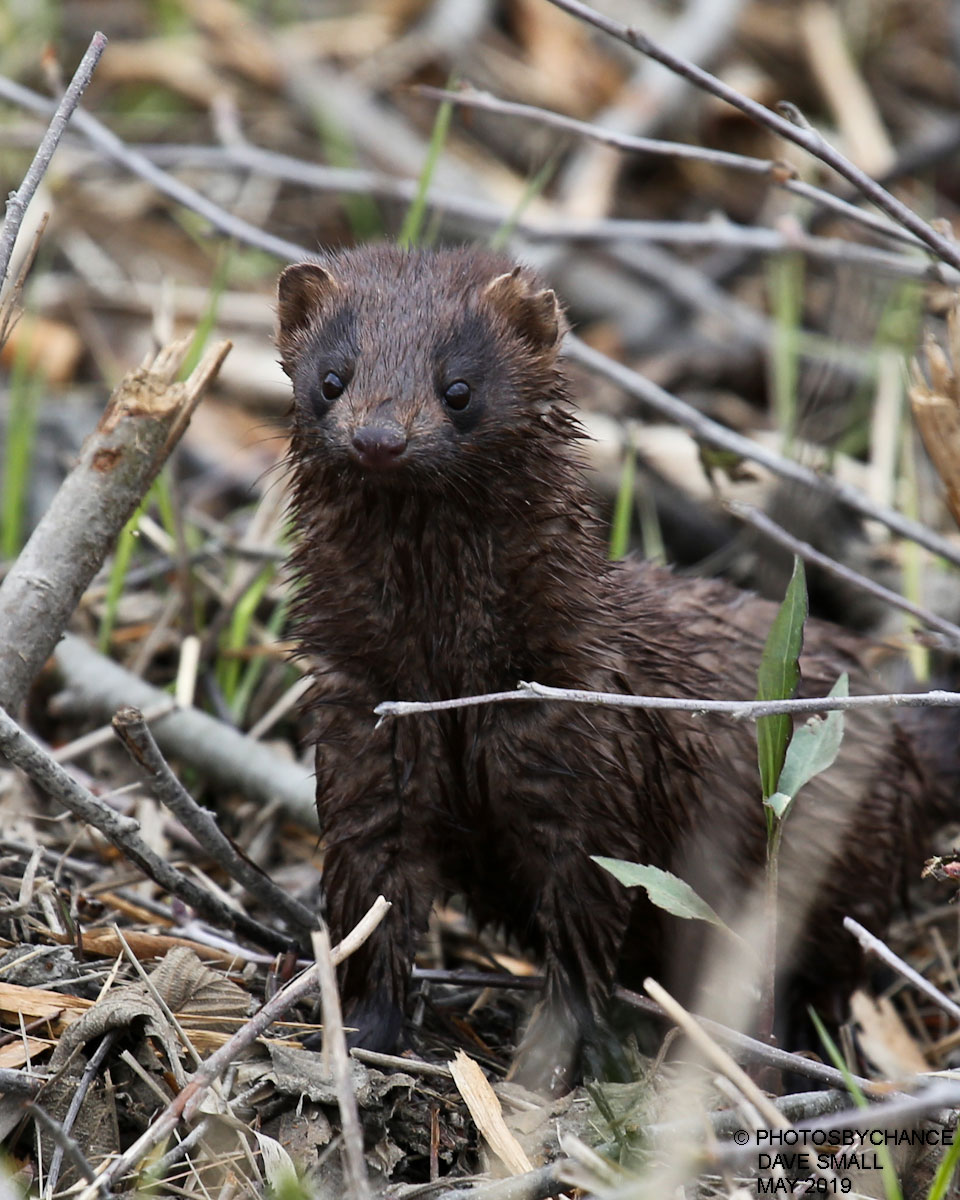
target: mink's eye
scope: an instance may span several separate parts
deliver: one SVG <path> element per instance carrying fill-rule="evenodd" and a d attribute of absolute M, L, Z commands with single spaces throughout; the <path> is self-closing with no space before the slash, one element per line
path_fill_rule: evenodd
<path fill-rule="evenodd" d="M 321 394 L 324 399 L 328 401 L 332 401 L 338 398 L 342 394 L 345 389 L 346 385 L 338 374 L 332 371 L 326 373 L 321 383 L 320 388 Z"/>
<path fill-rule="evenodd" d="M 443 393 L 443 402 L 450 409 L 456 412 L 461 412 L 466 409 L 470 402 L 471 396 L 471 387 L 465 380 L 456 380 L 447 386 Z"/>

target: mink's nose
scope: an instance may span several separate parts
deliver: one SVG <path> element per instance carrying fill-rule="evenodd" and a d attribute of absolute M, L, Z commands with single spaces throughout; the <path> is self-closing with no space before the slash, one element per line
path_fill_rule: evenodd
<path fill-rule="evenodd" d="M 385 470 L 397 466 L 407 446 L 407 436 L 399 426 L 392 424 L 365 425 L 356 430 L 352 437 L 352 444 L 356 457 L 363 467 L 373 470 Z"/>

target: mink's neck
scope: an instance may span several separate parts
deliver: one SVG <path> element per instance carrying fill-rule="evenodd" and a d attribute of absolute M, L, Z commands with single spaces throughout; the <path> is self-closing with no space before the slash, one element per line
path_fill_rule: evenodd
<path fill-rule="evenodd" d="M 596 641 L 596 625 L 607 568 L 602 544 L 595 527 L 577 465 L 560 459 L 553 461 L 551 487 L 524 494 L 523 481 L 475 502 L 370 485 L 347 487 L 342 476 L 298 473 L 295 510 L 302 538 L 292 564 L 300 582 L 296 606 L 303 645 L 353 682 L 370 686 L 372 699 L 434 699 L 512 688 L 522 678 L 557 684 L 572 683 L 581 672 L 578 663 Z"/>

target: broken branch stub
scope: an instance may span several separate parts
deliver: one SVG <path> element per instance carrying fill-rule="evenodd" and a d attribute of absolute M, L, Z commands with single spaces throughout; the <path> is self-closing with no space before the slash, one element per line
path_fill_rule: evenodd
<path fill-rule="evenodd" d="M 231 345 L 225 341 L 211 347 L 185 382 L 174 382 L 191 342 L 185 338 L 161 350 L 154 360 L 129 373 L 115 389 L 94 432 L 87 438 L 74 465 L 25 547 L 0 586 L 0 706 L 13 712 L 25 698 L 30 684 L 55 647 L 83 593 L 107 557 L 124 525 L 148 490 L 189 421 L 204 390 L 215 377 Z"/>

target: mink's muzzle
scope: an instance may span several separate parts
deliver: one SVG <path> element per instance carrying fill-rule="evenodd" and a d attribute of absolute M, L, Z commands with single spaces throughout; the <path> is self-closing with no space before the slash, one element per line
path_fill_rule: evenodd
<path fill-rule="evenodd" d="M 400 426 L 391 422 L 389 423 L 363 425 L 353 433 L 350 444 L 351 452 L 358 463 L 364 468 L 371 471 L 384 471 L 396 468 L 400 463 L 408 444 L 406 434 Z"/>

